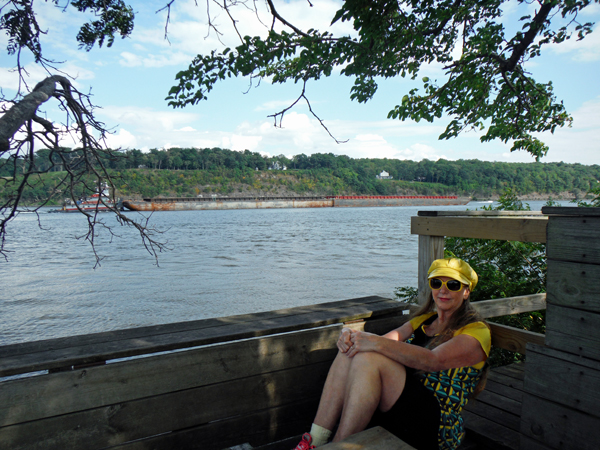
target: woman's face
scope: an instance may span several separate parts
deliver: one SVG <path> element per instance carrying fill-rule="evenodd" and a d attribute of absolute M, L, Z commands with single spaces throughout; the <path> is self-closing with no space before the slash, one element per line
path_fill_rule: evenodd
<path fill-rule="evenodd" d="M 463 303 L 469 296 L 470 292 L 468 287 L 462 284 L 462 288 L 458 291 L 451 291 L 447 288 L 446 284 L 442 284 L 441 288 L 436 290 L 432 289 L 432 295 L 438 311 L 442 311 L 446 313 L 452 313 L 461 307 Z M 445 282 L 453 278 L 448 277 L 435 277 Z"/>

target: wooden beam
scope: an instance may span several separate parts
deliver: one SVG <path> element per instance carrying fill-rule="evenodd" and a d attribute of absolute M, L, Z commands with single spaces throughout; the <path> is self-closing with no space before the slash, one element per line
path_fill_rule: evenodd
<path fill-rule="evenodd" d="M 551 215 L 578 216 L 593 216 L 600 217 L 600 208 L 596 207 L 553 207 L 544 206 L 542 209 L 542 214 Z"/>
<path fill-rule="evenodd" d="M 597 291 L 596 284 L 600 277 L 600 265 L 592 264 L 586 264 L 548 259 L 547 268 L 547 281 L 548 303 L 553 305 L 569 307 L 596 313 L 600 313 L 600 298 Z"/>
<path fill-rule="evenodd" d="M 405 305 L 397 301 L 376 296 L 261 313 L 227 317 L 149 327 L 42 341 L 0 347 L 0 377 L 42 370 L 56 369 L 77 365 L 193 347 L 242 339 L 318 327 L 347 321 L 388 315 L 397 311 L 399 314 Z"/>
<path fill-rule="evenodd" d="M 412 216 L 411 221 L 411 234 L 435 236 L 446 236 L 467 238 L 503 240 L 546 243 L 546 228 L 548 221 L 547 216 L 535 217 L 433 217 L 426 217 Z"/>
<path fill-rule="evenodd" d="M 526 391 L 531 394 L 569 407 L 584 413 L 592 415 L 597 415 L 600 402 L 600 362 L 586 358 L 582 358 L 568 353 L 537 345 L 530 345 L 528 349 L 526 369 Z"/>
<path fill-rule="evenodd" d="M 572 261 L 577 263 L 596 264 L 600 264 L 600 245 L 597 244 L 600 239 L 600 217 L 570 217 L 552 216 L 548 226 L 548 238 L 547 255 L 548 259 L 567 261 Z"/>
<path fill-rule="evenodd" d="M 521 433 L 551 448 L 559 448 L 563 450 L 597 450 L 599 443 L 597 435 L 600 424 L 600 418 L 595 415 L 585 414 L 554 402 L 531 395 L 525 393 L 523 398 L 521 422 Z"/>
<path fill-rule="evenodd" d="M 485 318 L 497 317 L 527 312 L 542 310 L 546 309 L 546 293 L 536 294 L 489 300 L 480 301 L 472 303 L 473 307 Z"/>
<path fill-rule="evenodd" d="M 496 347 L 523 354 L 526 354 L 526 347 L 527 343 L 534 343 L 540 345 L 544 345 L 545 339 L 545 335 L 508 326 L 491 322 L 489 322 L 492 333 L 492 345 Z"/>

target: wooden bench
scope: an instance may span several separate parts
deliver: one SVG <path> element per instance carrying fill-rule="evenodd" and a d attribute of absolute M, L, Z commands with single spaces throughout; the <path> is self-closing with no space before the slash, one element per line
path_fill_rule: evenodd
<path fill-rule="evenodd" d="M 400 321 L 407 306 L 396 301 L 374 296 L 323 304 L 261 313 L 164 325 L 11 345 L 0 347 L 0 377 L 28 375 L 19 379 L 3 378 L 0 384 L 0 450 L 34 449 L 99 449 L 103 448 L 135 450 L 154 448 L 220 450 L 246 441 L 255 446 L 301 434 L 309 424 L 316 408 L 328 369 L 337 352 L 336 341 L 344 322 L 354 322 L 351 326 L 381 333 L 389 329 L 389 320 Z"/>

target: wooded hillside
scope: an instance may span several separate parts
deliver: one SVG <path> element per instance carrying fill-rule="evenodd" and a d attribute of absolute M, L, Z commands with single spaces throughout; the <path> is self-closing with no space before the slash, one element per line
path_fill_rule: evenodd
<path fill-rule="evenodd" d="M 222 195 L 234 196 L 258 195 L 456 195 L 484 199 L 495 198 L 507 188 L 511 188 L 517 195 L 527 198 L 581 198 L 600 181 L 600 165 L 589 166 L 578 164 L 554 163 L 509 163 L 472 160 L 405 161 L 393 159 L 357 159 L 329 154 L 297 155 L 290 159 L 284 156 L 268 157 L 249 151 L 240 152 L 217 148 L 193 149 L 172 148 L 168 150 L 151 150 L 148 154 L 136 149 L 120 152 L 118 157 L 103 162 L 110 169 L 118 197 L 136 197 Z M 41 171 L 50 168 L 51 172 L 40 176 L 24 193 L 23 199 L 30 204 L 38 202 L 50 193 L 62 171 L 61 165 L 48 150 L 41 150 L 36 161 Z M 0 181 L 0 199 L 11 195 L 12 184 Z M 61 191 L 54 194 L 55 204 L 62 201 Z M 393 179 L 377 179 L 383 170 Z M 73 158 L 80 157 L 75 149 L 71 154 Z"/>

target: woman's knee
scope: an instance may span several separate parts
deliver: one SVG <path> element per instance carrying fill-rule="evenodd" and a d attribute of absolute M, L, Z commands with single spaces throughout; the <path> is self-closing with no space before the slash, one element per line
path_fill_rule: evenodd
<path fill-rule="evenodd" d="M 390 367 L 399 367 L 403 368 L 405 367 L 401 364 L 379 353 L 373 352 L 362 352 L 355 355 L 351 360 L 351 364 L 353 368 L 357 368 L 360 366 L 365 366 L 371 368 L 377 368 L 386 369 Z"/>

